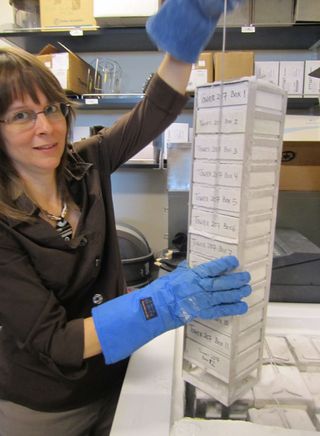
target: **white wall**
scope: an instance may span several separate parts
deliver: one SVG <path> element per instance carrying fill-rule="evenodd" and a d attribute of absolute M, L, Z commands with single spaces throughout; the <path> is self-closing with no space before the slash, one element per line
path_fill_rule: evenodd
<path fill-rule="evenodd" d="M 147 240 L 152 250 L 156 253 L 167 247 L 168 217 L 167 211 L 168 207 L 168 200 L 166 186 L 166 170 L 146 169 L 134 169 L 124 168 L 117 171 L 112 177 L 113 195 L 115 211 L 117 220 L 125 222 L 135 227 L 143 233 Z"/>

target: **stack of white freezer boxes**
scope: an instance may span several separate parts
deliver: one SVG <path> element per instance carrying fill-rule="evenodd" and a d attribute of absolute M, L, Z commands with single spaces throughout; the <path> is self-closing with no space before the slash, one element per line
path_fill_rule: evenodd
<path fill-rule="evenodd" d="M 236 255 L 240 263 L 240 269 L 249 271 L 251 275 L 252 294 L 247 298 L 249 309 L 244 316 L 228 317 L 207 321 L 195 320 L 185 329 L 183 377 L 187 381 L 227 406 L 231 404 L 258 381 L 262 361 L 263 341 L 272 265 L 272 260 L 284 121 L 287 100 L 286 92 L 276 86 L 249 76 L 238 81 L 205 85 L 197 89 L 195 98 L 194 119 L 194 134 L 192 164 L 192 181 L 190 191 L 188 261 L 191 267 L 215 258 L 227 255 Z"/>

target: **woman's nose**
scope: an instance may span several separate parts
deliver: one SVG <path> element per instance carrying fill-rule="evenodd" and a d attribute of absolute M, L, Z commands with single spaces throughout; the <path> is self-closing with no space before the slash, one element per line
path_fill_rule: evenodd
<path fill-rule="evenodd" d="M 44 133 L 48 133 L 52 132 L 53 128 L 52 124 L 44 113 L 39 113 L 38 112 L 37 117 L 34 122 L 36 131 L 39 134 Z"/>

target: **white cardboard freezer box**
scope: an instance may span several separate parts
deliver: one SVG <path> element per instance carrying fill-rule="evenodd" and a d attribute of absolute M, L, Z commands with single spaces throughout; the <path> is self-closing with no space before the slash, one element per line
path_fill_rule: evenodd
<path fill-rule="evenodd" d="M 119 26 L 134 25 L 138 26 L 145 24 L 148 17 L 154 14 L 158 11 L 160 4 L 160 0 L 140 0 L 138 1 L 126 0 L 108 1 L 102 0 L 94 0 L 94 16 L 98 25 L 102 26 L 109 25 Z"/>

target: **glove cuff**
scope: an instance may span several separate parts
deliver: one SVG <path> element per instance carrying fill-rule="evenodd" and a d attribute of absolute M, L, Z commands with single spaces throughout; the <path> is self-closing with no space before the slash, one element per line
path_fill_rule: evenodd
<path fill-rule="evenodd" d="M 208 16 L 204 15 L 200 6 L 198 0 L 166 0 L 157 14 L 149 18 L 146 24 L 146 30 L 151 39 L 159 49 L 167 52 L 177 59 L 189 63 L 193 63 L 197 61 L 199 54 L 203 51 L 214 31 L 221 12 L 216 15 Z"/>
<path fill-rule="evenodd" d="M 152 292 L 146 287 L 114 299 L 92 309 L 92 316 L 94 321 L 95 327 L 105 360 L 105 364 L 111 364 L 130 356 L 133 352 L 158 335 L 169 329 L 169 326 L 164 324 L 162 309 L 157 301 L 152 297 L 151 299 Z"/>

